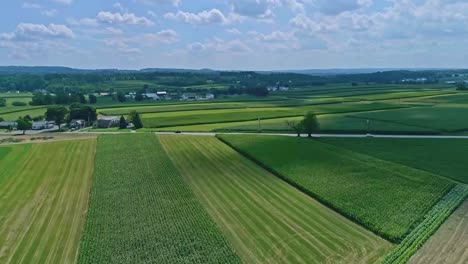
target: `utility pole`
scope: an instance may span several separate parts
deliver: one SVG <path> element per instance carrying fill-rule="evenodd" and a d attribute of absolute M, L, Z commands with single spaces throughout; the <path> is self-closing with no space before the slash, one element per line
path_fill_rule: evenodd
<path fill-rule="evenodd" d="M 366 122 L 367 124 L 367 134 L 371 133 L 370 132 L 370 121 L 368 118 Z"/>

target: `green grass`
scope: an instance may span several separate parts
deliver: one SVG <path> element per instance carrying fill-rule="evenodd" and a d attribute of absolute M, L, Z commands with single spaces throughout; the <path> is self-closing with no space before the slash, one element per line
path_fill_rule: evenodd
<path fill-rule="evenodd" d="M 424 219 L 390 254 L 386 256 L 382 263 L 383 264 L 395 264 L 406 263 L 415 252 L 430 238 L 451 214 L 466 198 L 468 195 L 468 187 L 463 185 L 459 185 L 454 188 L 439 202 L 427 213 Z"/>
<path fill-rule="evenodd" d="M 437 96 L 433 96 L 424 98 L 417 99 L 415 100 L 425 102 L 432 103 L 468 103 L 468 93 L 464 92 L 460 92 L 456 94 L 454 94 Z"/>
<path fill-rule="evenodd" d="M 239 263 L 240 260 L 225 240 L 215 223 L 210 217 L 165 153 L 156 136 L 151 134 L 100 135 L 98 142 L 95 171 L 88 212 L 78 263 Z"/>
<path fill-rule="evenodd" d="M 456 132 L 466 130 L 468 130 L 468 123 L 466 119 L 468 115 L 468 105 L 458 104 L 447 104 L 443 105 L 439 105 L 432 107 L 422 107 L 392 110 L 369 113 L 351 114 L 354 116 L 359 118 L 368 119 L 391 122 L 407 125 L 439 130 L 443 132 Z"/>
<path fill-rule="evenodd" d="M 350 98 L 353 98 L 363 100 L 370 100 L 368 101 L 377 100 L 401 99 L 413 98 L 424 97 L 438 95 L 442 95 L 451 94 L 455 93 L 455 90 L 437 90 L 433 91 L 411 91 L 397 92 L 380 94 L 364 95 L 354 96 Z"/>
<path fill-rule="evenodd" d="M 220 135 L 221 138 L 240 151 L 258 162 L 292 184 L 326 204 L 378 234 L 392 241 L 400 241 L 419 223 L 426 212 L 435 204 L 454 186 L 452 182 L 423 171 L 381 160 L 313 140 L 302 138 L 274 136 L 250 136 Z"/>
<path fill-rule="evenodd" d="M 391 104 L 379 103 L 339 103 L 337 104 L 328 104 L 307 106 L 289 107 L 250 108 L 245 109 L 213 110 L 185 111 L 162 113 L 158 113 L 142 114 L 142 120 L 145 126 L 153 128 L 174 126 L 232 122 L 256 120 L 260 118 L 264 119 L 286 117 L 298 116 L 302 116 L 307 112 L 312 111 L 317 114 L 342 113 L 350 112 L 369 111 L 373 110 L 395 108 L 400 107 Z"/>
<path fill-rule="evenodd" d="M 174 163 L 223 232 L 245 263 L 374 263 L 393 246 L 391 244 L 329 209 L 240 155 L 214 137 L 160 136 L 161 142 Z"/>
<path fill-rule="evenodd" d="M 39 115 L 44 115 L 46 111 L 46 107 L 28 106 L 24 106 L 26 107 L 10 107 L 0 108 L 0 117 L 8 121 L 12 121 L 16 120 L 20 117 L 25 117 L 23 116 L 29 115 L 32 117 L 41 116 Z"/>
<path fill-rule="evenodd" d="M 33 96 L 33 94 L 31 93 L 0 93 L 0 98 L 32 98 Z"/>
<path fill-rule="evenodd" d="M 90 139 L 45 143 L 12 145 L 7 147 L 10 151 L 0 161 L 0 263 L 75 263 L 76 259 L 87 207 L 92 174 L 94 165 L 95 139 Z"/>
<path fill-rule="evenodd" d="M 468 152 L 468 140 L 464 139 L 407 139 L 385 138 L 322 138 L 319 140 L 328 143 L 357 152 L 404 165 L 423 170 L 462 182 L 468 184 L 468 174 L 466 168 L 466 156 Z"/>
<path fill-rule="evenodd" d="M 176 131 L 197 132 L 258 132 L 260 127 L 262 132 L 269 132 L 292 133 L 294 132 L 287 126 L 286 121 L 298 121 L 304 118 L 300 116 L 294 117 L 278 118 L 261 120 L 259 127 L 259 121 L 246 121 L 222 123 L 206 124 L 168 127 L 154 129 L 158 131 L 168 131 L 172 132 Z M 349 117 L 347 114 L 331 114 L 329 115 L 322 115 L 318 116 L 322 133 L 367 133 L 367 123 L 365 119 Z M 371 121 L 368 132 L 376 134 L 384 134 L 388 133 L 395 134 L 440 134 L 436 129 L 424 128 L 415 126 L 411 126 L 382 121 Z"/>

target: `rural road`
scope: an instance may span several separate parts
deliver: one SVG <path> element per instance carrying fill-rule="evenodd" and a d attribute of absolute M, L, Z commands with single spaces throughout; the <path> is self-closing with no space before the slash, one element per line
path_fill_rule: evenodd
<path fill-rule="evenodd" d="M 312 137 L 319 137 L 350 138 L 364 138 L 368 137 L 379 138 L 411 138 L 432 139 L 468 139 L 468 136 L 461 136 L 427 135 L 383 135 L 349 134 L 313 134 Z M 183 132 L 177 134 L 180 135 L 206 136 L 214 136 L 217 134 L 224 134 L 245 135 L 255 135 L 278 136 L 289 136 L 296 137 L 296 134 L 269 133 L 222 133 L 200 132 Z M 176 133 L 170 132 L 155 132 L 156 134 L 163 135 L 173 135 Z M 306 137 L 306 134 L 301 134 L 302 137 Z"/>

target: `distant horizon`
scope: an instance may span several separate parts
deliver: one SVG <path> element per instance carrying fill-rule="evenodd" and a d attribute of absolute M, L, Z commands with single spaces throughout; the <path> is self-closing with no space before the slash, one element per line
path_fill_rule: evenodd
<path fill-rule="evenodd" d="M 426 70 L 468 70 L 468 65 L 466 68 L 454 67 L 368 67 L 348 68 L 344 67 L 328 68 L 307 68 L 285 69 L 270 69 L 266 70 L 262 69 L 221 69 L 205 67 L 203 68 L 170 67 L 151 67 L 129 68 L 124 68 L 110 67 L 106 68 L 80 67 L 57 65 L 0 65 L 0 68 L 12 67 L 25 68 L 63 68 L 75 70 L 85 70 L 92 71 L 107 70 L 130 71 L 138 71 L 151 69 L 166 70 L 177 70 L 200 71 L 206 70 L 215 71 L 244 71 L 267 72 L 277 72 L 300 71 L 346 71 L 369 70 L 382 70 L 386 71 L 401 70 L 411 70 L 415 71 Z"/>

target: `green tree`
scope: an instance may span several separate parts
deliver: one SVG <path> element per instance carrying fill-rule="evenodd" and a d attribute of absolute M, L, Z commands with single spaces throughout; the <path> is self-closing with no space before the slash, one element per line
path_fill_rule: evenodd
<path fill-rule="evenodd" d="M 0 98 L 0 107 L 5 107 L 6 105 L 6 99 L 2 98 Z"/>
<path fill-rule="evenodd" d="M 95 108 L 91 106 L 87 106 L 79 104 L 72 104 L 70 107 L 70 112 L 68 120 L 70 121 L 73 119 L 81 119 L 91 124 L 93 122 L 97 119 L 97 115 L 96 110 Z"/>
<path fill-rule="evenodd" d="M 60 129 L 62 122 L 63 124 L 65 120 L 69 112 L 69 111 L 66 107 L 62 106 L 51 106 L 53 107 L 48 107 L 46 113 L 45 112 L 46 120 L 49 121 L 55 121 L 59 128 Z"/>
<path fill-rule="evenodd" d="M 20 118 L 16 121 L 17 123 L 17 129 L 23 131 L 23 135 L 25 135 L 26 131 L 27 130 L 31 130 L 32 128 L 32 123 L 28 120 L 24 118 Z"/>
<path fill-rule="evenodd" d="M 289 121 L 286 121 L 287 126 L 294 131 L 297 135 L 297 137 L 300 137 L 300 134 L 304 131 L 303 122 L 301 121 L 293 121 L 287 120 Z"/>
<path fill-rule="evenodd" d="M 127 122 L 125 118 L 123 117 L 125 116 L 121 116 L 120 119 L 119 124 L 119 128 L 121 129 L 125 129 L 127 126 Z"/>
<path fill-rule="evenodd" d="M 135 129 L 138 129 L 143 128 L 143 124 L 140 117 L 139 113 L 135 111 L 132 111 L 129 115 L 129 121 L 134 124 Z"/>
<path fill-rule="evenodd" d="M 459 82 L 456 84 L 457 90 L 467 90 L 467 88 L 465 82 L 461 81 L 463 82 Z"/>
<path fill-rule="evenodd" d="M 312 133 L 315 133 L 319 131 L 320 130 L 320 126 L 316 116 L 314 113 L 310 112 L 308 113 L 307 113 L 302 121 L 301 121 L 304 132 L 307 133 L 308 137 L 310 138 L 312 137 Z"/>
<path fill-rule="evenodd" d="M 79 94 L 78 96 L 79 98 L 79 102 L 82 104 L 86 104 L 87 102 L 86 98 L 85 97 L 83 94 Z"/>
<path fill-rule="evenodd" d="M 118 92 L 115 96 L 115 100 L 119 102 L 125 102 L 126 100 L 125 94 L 122 92 Z"/>
<path fill-rule="evenodd" d="M 143 94 L 141 92 L 137 92 L 135 98 L 136 101 L 143 101 L 144 99 Z"/>
<path fill-rule="evenodd" d="M 97 98 L 94 94 L 90 94 L 89 97 L 89 103 L 92 104 L 96 104 L 97 102 Z"/>

